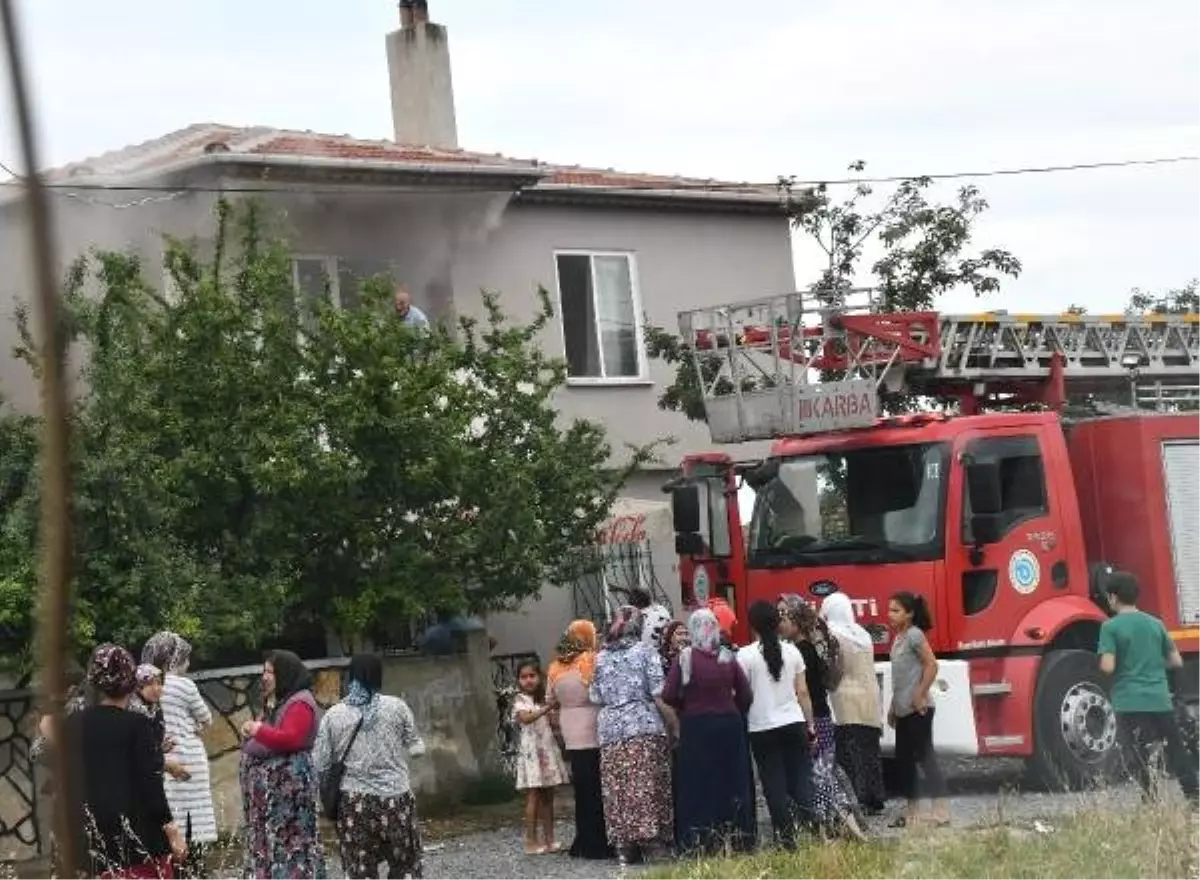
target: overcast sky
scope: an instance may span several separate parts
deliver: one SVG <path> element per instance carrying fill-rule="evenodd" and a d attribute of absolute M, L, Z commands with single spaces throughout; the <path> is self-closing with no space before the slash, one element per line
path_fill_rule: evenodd
<path fill-rule="evenodd" d="M 1076 0 L 974 0 L 970 2 L 787 0 L 611 0 L 585 3 L 574 0 L 431 0 L 431 17 L 450 28 L 460 141 L 466 148 L 559 162 L 742 180 L 772 180 L 784 173 L 812 179 L 843 177 L 847 162 L 863 158 L 877 174 L 913 174 L 1200 154 L 1200 5 L 1193 0 Z M 199 121 L 269 125 L 374 138 L 391 137 L 383 34 L 398 24 L 395 0 L 113 0 L 22 0 L 21 7 L 32 62 L 45 159 L 56 165 L 154 137 Z M 1121 308 L 1131 287 L 1177 286 L 1200 273 L 1200 167 L 1189 164 L 979 180 L 992 208 L 979 231 L 979 244 L 1010 248 L 1026 265 L 1021 279 L 1007 286 L 1004 307 L 1047 312 L 1078 301 L 1096 311 Z M 16 161 L 7 94 L 0 129 L 0 162 Z M 797 243 L 797 284 L 813 281 L 816 255 Z M 942 308 L 973 309 L 970 295 L 955 295 Z"/>

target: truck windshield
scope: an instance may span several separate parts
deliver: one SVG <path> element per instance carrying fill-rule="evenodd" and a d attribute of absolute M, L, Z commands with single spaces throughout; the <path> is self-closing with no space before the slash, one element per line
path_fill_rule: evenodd
<path fill-rule="evenodd" d="M 755 568 L 880 562 L 939 558 L 943 551 L 943 516 L 948 455 L 946 443 L 868 447 L 783 459 L 776 473 L 758 492 L 751 524 L 749 564 Z"/>

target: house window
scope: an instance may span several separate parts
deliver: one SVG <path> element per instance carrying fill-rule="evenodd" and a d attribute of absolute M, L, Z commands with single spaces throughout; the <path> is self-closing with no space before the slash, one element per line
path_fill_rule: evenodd
<path fill-rule="evenodd" d="M 624 380 L 641 378 L 643 374 L 643 351 L 639 308 L 632 255 L 616 253 L 558 253 L 556 259 L 561 315 L 568 375 L 571 379 Z"/>
<path fill-rule="evenodd" d="M 299 301 L 310 306 L 306 311 L 311 315 L 311 305 L 328 297 L 338 308 L 349 309 L 357 308 L 361 302 L 360 287 L 362 283 L 378 275 L 395 278 L 394 267 L 388 261 L 324 256 L 300 256 L 293 259 L 293 278 Z"/>

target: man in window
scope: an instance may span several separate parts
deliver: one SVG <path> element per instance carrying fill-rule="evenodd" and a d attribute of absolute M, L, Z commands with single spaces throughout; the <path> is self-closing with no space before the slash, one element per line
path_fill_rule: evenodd
<path fill-rule="evenodd" d="M 405 285 L 401 285 L 396 288 L 394 296 L 394 306 L 396 314 L 402 322 L 410 326 L 424 328 L 429 328 L 429 322 L 427 316 L 411 302 L 411 294 Z"/>
<path fill-rule="evenodd" d="M 1166 671 L 1182 667 L 1182 657 L 1160 619 L 1138 610 L 1139 583 L 1133 574 L 1118 571 L 1108 578 L 1105 588 L 1114 616 L 1101 625 L 1098 650 L 1101 671 L 1113 677 L 1111 696 L 1117 722 L 1117 731 L 1127 768 L 1149 795 L 1152 781 L 1148 762 L 1151 745 L 1160 742 L 1164 744 L 1168 767 L 1193 805 L 1198 801 L 1198 777 L 1196 765 L 1187 755 L 1174 712 Z"/>

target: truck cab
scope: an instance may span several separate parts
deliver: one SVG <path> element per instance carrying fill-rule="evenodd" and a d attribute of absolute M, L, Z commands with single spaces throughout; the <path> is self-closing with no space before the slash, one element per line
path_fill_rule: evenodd
<path fill-rule="evenodd" d="M 708 454 L 689 459 L 673 493 L 685 604 L 696 605 L 722 594 L 740 619 L 735 637 L 743 643 L 751 638 L 745 626 L 749 604 L 795 592 L 815 604 L 834 591 L 850 596 L 861 623 L 873 634 L 885 701 L 890 696 L 888 597 L 907 589 L 926 596 L 935 620 L 928 636 L 941 662 L 933 699 L 942 708 L 935 720 L 935 741 L 946 754 L 1032 757 L 1039 771 L 1078 785 L 1102 771 L 1115 743 L 1115 720 L 1094 654 L 1099 627 L 1107 615 L 1097 588 L 1097 556 L 1090 554 L 1084 524 L 1094 531 L 1095 511 L 1082 516 L 1067 433 L 1055 412 L 1011 412 L 969 416 L 926 414 L 879 420 L 875 427 L 777 440 L 761 465 L 737 465 L 727 456 Z M 748 529 L 743 529 L 738 489 L 743 481 L 756 491 Z"/>

